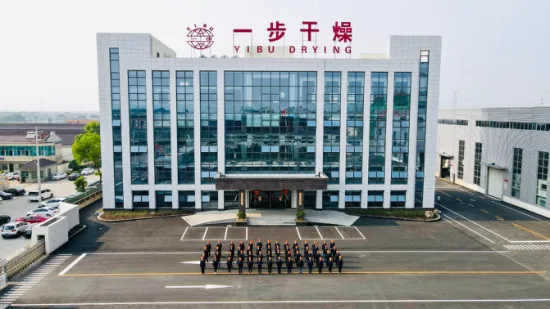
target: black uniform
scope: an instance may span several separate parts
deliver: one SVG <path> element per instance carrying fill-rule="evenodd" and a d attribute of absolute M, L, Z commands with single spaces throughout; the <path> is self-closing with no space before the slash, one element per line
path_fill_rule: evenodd
<path fill-rule="evenodd" d="M 214 271 L 214 273 L 216 273 L 219 265 L 219 263 L 215 258 L 212 262 L 213 267 Z"/>
<path fill-rule="evenodd" d="M 331 250 L 336 246 L 335 243 L 336 242 L 330 242 L 329 246 Z"/>
<path fill-rule="evenodd" d="M 272 257 L 272 251 L 269 249 L 268 248 L 266 255 L 266 257 Z"/>
<path fill-rule="evenodd" d="M 292 274 L 292 269 L 293 263 L 292 259 L 288 259 L 286 263 L 287 269 L 287 274 Z"/>
<path fill-rule="evenodd" d="M 262 272 L 263 260 L 262 258 L 259 258 L 257 262 L 258 275 L 259 274 L 263 273 Z"/>
<path fill-rule="evenodd" d="M 308 271 L 310 275 L 312 272 L 313 264 L 313 260 L 308 259 L 307 261 Z"/>
<path fill-rule="evenodd" d="M 299 249 L 299 244 L 296 242 L 295 242 L 292 247 L 293 247 L 294 253 L 295 255 L 296 253 Z"/>
<path fill-rule="evenodd" d="M 307 253 L 309 250 L 309 244 L 306 243 L 303 245 L 304 249 L 304 253 Z"/>
<path fill-rule="evenodd" d="M 203 252 L 204 258 L 207 263 L 208 261 L 208 257 L 210 253 L 209 254 L 208 249 L 204 249 Z"/>
<path fill-rule="evenodd" d="M 334 260 L 336 252 L 336 248 L 334 247 L 332 248 L 331 248 L 330 252 L 330 256 L 334 257 L 333 258 Z"/>
<path fill-rule="evenodd" d="M 318 251 L 314 251 L 313 256 L 313 260 L 315 261 L 316 265 L 316 267 L 318 267 L 319 257 Z"/>
<path fill-rule="evenodd" d="M 211 244 L 209 243 L 206 244 L 208 254 L 207 257 L 209 257 L 211 252 Z"/>
<path fill-rule="evenodd" d="M 339 273 L 343 272 L 342 271 L 343 266 L 344 262 L 343 259 L 338 259 L 337 261 L 337 265 Z"/>
<path fill-rule="evenodd" d="M 275 248 L 276 250 L 280 250 L 280 243 L 278 242 L 275 243 Z"/>
<path fill-rule="evenodd" d="M 278 274 L 281 274 L 281 272 L 283 261 L 281 259 L 277 259 L 276 262 Z"/>
<path fill-rule="evenodd" d="M 248 260 L 247 263 L 249 275 L 250 274 L 252 273 L 253 264 L 252 260 Z"/>
<path fill-rule="evenodd" d="M 217 243 L 216 246 L 216 250 L 221 252 L 222 247 L 223 247 L 221 243 Z"/>
<path fill-rule="evenodd" d="M 325 244 L 323 244 L 321 248 L 324 255 L 325 253 L 326 255 L 328 248 L 329 247 Z"/>
<path fill-rule="evenodd" d="M 333 262 L 332 260 L 328 260 L 327 263 L 327 267 L 330 274 L 332 272 Z"/>
<path fill-rule="evenodd" d="M 239 259 L 237 262 L 238 270 L 239 274 L 242 275 L 243 267 L 243 260 Z"/>
<path fill-rule="evenodd" d="M 201 259 L 200 262 L 201 273 L 204 274 L 205 272 L 206 263 L 204 259 Z"/>
<path fill-rule="evenodd" d="M 300 272 L 300 274 L 304 265 L 304 263 L 303 259 L 299 259 L 297 262 L 297 265 Z"/>
<path fill-rule="evenodd" d="M 231 273 L 233 261 L 230 257 L 227 261 L 227 265 L 228 273 Z"/>
<path fill-rule="evenodd" d="M 271 243 L 267 243 L 266 246 L 266 250 L 267 250 L 271 251 L 272 249 L 272 244 Z"/>
<path fill-rule="evenodd" d="M 240 243 L 239 246 L 239 251 L 244 251 L 245 247 L 244 243 Z"/>
<path fill-rule="evenodd" d="M 272 272 L 272 269 L 273 263 L 272 259 L 268 259 L 267 262 L 268 275 L 269 274 L 273 273 Z"/>
<path fill-rule="evenodd" d="M 218 262 L 220 262 L 221 258 L 221 251 L 216 251 L 216 252 L 215 256 Z"/>
<path fill-rule="evenodd" d="M 318 262 L 318 270 L 319 274 L 322 274 L 323 267 L 324 261 L 320 260 Z"/>
<path fill-rule="evenodd" d="M 296 263 L 300 260 L 300 256 L 301 258 L 302 256 L 298 251 L 295 255 L 295 261 Z"/>
<path fill-rule="evenodd" d="M 256 244 L 257 248 L 258 246 L 260 250 L 262 249 L 263 245 L 261 241 L 258 241 Z"/>

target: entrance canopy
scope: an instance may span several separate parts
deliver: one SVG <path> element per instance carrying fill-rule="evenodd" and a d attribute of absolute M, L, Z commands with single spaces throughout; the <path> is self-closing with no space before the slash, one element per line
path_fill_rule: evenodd
<path fill-rule="evenodd" d="M 218 174 L 215 178 L 215 190 L 281 190 L 285 189 L 290 190 L 301 190 L 305 191 L 318 190 L 327 190 L 328 177 L 322 173 L 316 174 L 254 174 L 250 175 L 244 174 L 234 174 L 230 175 L 222 174 Z"/>

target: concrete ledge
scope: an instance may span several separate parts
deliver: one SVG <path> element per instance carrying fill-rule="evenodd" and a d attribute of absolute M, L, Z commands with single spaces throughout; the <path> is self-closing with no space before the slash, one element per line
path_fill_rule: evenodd
<path fill-rule="evenodd" d="M 362 215 L 362 217 L 376 218 L 381 219 L 386 219 L 404 221 L 408 221 L 427 222 L 433 222 L 441 220 L 441 217 L 438 213 L 435 218 L 427 219 L 408 218 L 402 217 L 387 217 L 383 216 L 367 215 Z"/>
<path fill-rule="evenodd" d="M 99 221 L 105 222 L 109 222 L 113 223 L 120 222 L 137 221 L 142 220 L 157 219 L 161 218 L 174 217 L 181 217 L 189 215 L 190 214 L 177 214 L 160 216 L 150 217 L 144 217 L 127 219 L 113 220 L 102 219 L 101 216 L 106 212 L 102 212 L 97 217 Z"/>
<path fill-rule="evenodd" d="M 532 205 L 508 196 L 503 196 L 503 201 L 505 202 L 524 209 L 547 218 L 550 218 L 550 210 L 545 209 L 539 206 Z"/>

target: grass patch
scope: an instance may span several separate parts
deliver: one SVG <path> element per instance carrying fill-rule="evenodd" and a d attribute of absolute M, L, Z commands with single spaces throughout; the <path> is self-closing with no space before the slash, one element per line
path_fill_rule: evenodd
<path fill-rule="evenodd" d="M 422 219 L 426 219 L 425 213 L 427 209 L 418 210 L 404 209 L 349 209 L 345 211 L 351 215 L 356 215 L 360 216 L 365 215 L 377 216 L 386 217 L 407 218 Z"/>
<path fill-rule="evenodd" d="M 102 219 L 109 220 L 121 220 L 143 218 L 150 218 L 161 217 L 169 215 L 189 214 L 194 212 L 194 210 L 135 210 L 133 211 L 105 211 L 101 217 Z"/>

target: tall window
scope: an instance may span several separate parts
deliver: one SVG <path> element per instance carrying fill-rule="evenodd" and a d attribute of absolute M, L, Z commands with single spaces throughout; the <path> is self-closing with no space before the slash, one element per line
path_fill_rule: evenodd
<path fill-rule="evenodd" d="M 112 126 L 113 142 L 113 153 L 114 179 L 115 208 L 124 208 L 123 185 L 123 175 L 122 152 L 121 123 L 120 83 L 119 56 L 119 48 L 109 48 L 110 64 L 111 103 Z"/>
<path fill-rule="evenodd" d="M 474 184 L 479 185 L 480 185 L 481 173 L 481 168 L 482 148 L 482 144 L 480 143 L 475 143 L 475 147 L 474 166 Z"/>
<path fill-rule="evenodd" d="M 179 191 L 178 194 L 179 195 L 178 206 L 179 209 L 186 208 L 195 208 L 195 191 Z"/>
<path fill-rule="evenodd" d="M 200 149 L 201 153 L 201 182 L 204 184 L 209 184 L 214 183 L 214 178 L 217 172 L 217 154 L 218 150 L 217 139 L 217 128 L 218 124 L 217 119 L 217 71 L 200 71 L 200 108 L 201 130 L 201 145 Z"/>
<path fill-rule="evenodd" d="M 240 71 L 225 71 L 225 111 L 226 173 L 313 173 L 315 169 L 316 91 L 316 72 L 262 72 Z"/>
<path fill-rule="evenodd" d="M 364 90 L 365 74 L 362 72 L 348 72 L 347 115 L 346 151 L 346 184 L 360 184 L 362 181 L 363 137 L 363 130 L 364 120 L 363 116 L 364 106 Z"/>
<path fill-rule="evenodd" d="M 193 71 L 176 71 L 176 88 L 177 122 L 178 174 L 178 184 L 193 184 L 195 179 L 194 151 L 194 105 L 193 82 Z"/>
<path fill-rule="evenodd" d="M 207 209 L 213 210 L 218 209 L 218 191 L 202 191 L 201 195 L 201 199 L 202 209 L 206 210 Z"/>
<path fill-rule="evenodd" d="M 405 207 L 406 203 L 406 191 L 391 191 L 390 194 L 390 206 L 393 207 Z"/>
<path fill-rule="evenodd" d="M 420 55 L 419 80 L 418 111 L 417 123 L 416 160 L 415 191 L 415 207 L 422 207 L 423 202 L 424 180 L 425 156 L 426 130 L 427 104 L 428 84 L 429 62 L 429 50 L 423 50 Z"/>
<path fill-rule="evenodd" d="M 536 204 L 543 207 L 546 207 L 547 188 L 548 182 L 549 153 L 550 152 L 539 152 L 538 160 L 537 179 Z"/>
<path fill-rule="evenodd" d="M 132 203 L 133 209 L 148 209 L 149 207 L 149 192 L 147 191 L 132 191 L 132 197 L 133 205 Z"/>
<path fill-rule="evenodd" d="M 339 164 L 340 147 L 341 103 L 341 72 L 324 72 L 324 124 L 323 159 L 323 171 L 329 178 L 328 183 L 336 184 L 339 183 Z"/>
<path fill-rule="evenodd" d="M 368 191 L 368 205 L 367 203 L 368 208 L 375 207 L 383 207 L 384 195 L 384 191 Z"/>
<path fill-rule="evenodd" d="M 142 70 L 136 71 L 128 71 L 129 118 L 130 118 L 130 134 L 131 184 L 148 184 L 148 179 L 147 141 L 147 109 L 146 86 L 146 72 Z"/>
<path fill-rule="evenodd" d="M 458 179 L 463 179 L 464 173 L 464 167 L 465 147 L 465 141 L 463 140 L 459 140 L 459 144 L 458 163 L 458 171 L 457 175 Z"/>
<path fill-rule="evenodd" d="M 369 184 L 383 184 L 385 179 L 385 149 L 387 110 L 387 96 L 388 72 L 371 72 L 371 79 L 370 112 L 369 152 L 369 167 L 368 172 Z"/>
<path fill-rule="evenodd" d="M 408 175 L 409 147 L 410 108 L 411 80 L 411 73 L 404 73 L 396 72 L 394 78 L 394 95 L 392 145 L 392 163 L 391 184 L 406 184 Z"/>
<path fill-rule="evenodd" d="M 172 208 L 172 191 L 156 191 L 155 193 L 155 197 L 156 209 L 163 208 Z"/>
<path fill-rule="evenodd" d="M 154 138 L 155 184 L 171 184 L 171 152 L 170 119 L 170 71 L 153 71 L 153 98 Z"/>
<path fill-rule="evenodd" d="M 345 208 L 360 208 L 361 206 L 361 191 L 345 191 Z"/>
<path fill-rule="evenodd" d="M 325 209 L 338 209 L 339 199 L 339 192 L 337 191 L 323 191 L 322 194 L 322 208 Z"/>
<path fill-rule="evenodd" d="M 514 148 L 513 151 L 513 162 L 511 195 L 519 199 L 520 198 L 521 184 L 522 161 L 523 151 L 521 148 Z"/>

